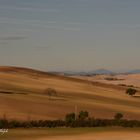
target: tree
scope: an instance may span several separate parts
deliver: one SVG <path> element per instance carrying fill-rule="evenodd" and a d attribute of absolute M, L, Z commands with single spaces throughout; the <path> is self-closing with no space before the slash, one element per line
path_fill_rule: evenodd
<path fill-rule="evenodd" d="M 70 123 L 71 122 L 75 121 L 76 116 L 75 113 L 70 113 L 65 116 L 65 121 Z"/>
<path fill-rule="evenodd" d="M 126 91 L 126 95 L 127 94 L 131 96 L 135 95 L 137 91 L 137 90 L 132 88 L 128 88 Z"/>
<path fill-rule="evenodd" d="M 84 120 L 88 118 L 89 117 L 89 113 L 86 111 L 80 111 L 78 116 L 79 120 Z"/>
<path fill-rule="evenodd" d="M 51 96 L 57 96 L 57 93 L 55 89 L 51 88 L 47 88 L 46 90 L 45 88 L 44 94 L 48 95 L 49 97 L 50 100 L 51 98 Z"/>
<path fill-rule="evenodd" d="M 115 120 L 119 120 L 123 118 L 123 114 L 121 113 L 116 113 L 114 117 Z"/>

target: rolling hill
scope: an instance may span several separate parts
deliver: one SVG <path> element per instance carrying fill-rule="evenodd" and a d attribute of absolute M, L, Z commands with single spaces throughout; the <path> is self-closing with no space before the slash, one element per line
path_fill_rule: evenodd
<path fill-rule="evenodd" d="M 126 118 L 131 119 L 140 119 L 140 98 L 130 97 L 125 94 L 126 88 L 115 85 L 110 84 L 106 84 L 79 79 L 68 77 L 58 75 L 31 69 L 26 68 L 14 67 L 0 67 L 0 106 L 1 110 L 0 113 L 0 117 L 5 117 L 9 119 L 24 119 L 22 120 L 31 119 L 37 120 L 42 119 L 63 119 L 66 113 L 73 112 L 75 111 L 75 106 L 77 106 L 77 111 L 86 110 L 90 112 L 90 115 L 96 118 L 112 118 L 116 112 L 122 112 Z M 56 89 L 57 95 L 51 97 L 51 100 L 45 92 L 46 88 L 51 88 Z"/>

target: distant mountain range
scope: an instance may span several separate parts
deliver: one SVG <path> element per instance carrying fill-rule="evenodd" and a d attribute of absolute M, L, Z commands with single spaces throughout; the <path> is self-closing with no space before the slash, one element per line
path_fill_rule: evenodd
<path fill-rule="evenodd" d="M 28 68 L 16 67 L 0 66 L 0 72 L 16 72 L 25 73 L 27 71 L 35 75 L 38 74 L 44 74 L 44 75 L 48 74 L 46 75 L 51 74 L 55 74 L 69 76 L 87 76 L 98 75 L 109 74 L 107 75 L 112 74 L 140 74 L 140 69 L 135 69 L 130 71 L 122 72 L 115 72 L 105 69 L 99 69 L 91 71 L 78 71 L 80 72 L 74 71 L 52 71 L 44 72 L 37 70 L 36 71 L 32 69 Z"/>
<path fill-rule="evenodd" d="M 98 70 L 95 70 L 89 73 L 93 74 L 113 74 L 113 72 L 109 70 L 105 69 L 96 69 Z"/>
<path fill-rule="evenodd" d="M 71 71 L 61 71 L 51 72 L 51 73 L 63 75 L 68 76 L 90 76 L 95 75 L 110 74 L 122 74 L 120 73 L 122 72 L 118 73 L 105 69 L 98 69 L 96 70 L 84 72 L 84 71 L 79 72 Z M 137 70 L 126 71 L 128 72 L 123 72 L 123 74 L 139 74 L 140 73 L 140 69 L 135 69 Z"/>
<path fill-rule="evenodd" d="M 80 72 L 68 71 L 54 72 L 50 72 L 52 73 L 64 75 L 69 76 L 73 76 L 77 75 L 80 76 L 78 75 L 84 76 L 88 76 L 89 74 L 89 76 L 93 75 L 102 74 L 113 74 L 113 72 L 106 69 L 99 69 L 95 70 L 86 72 Z"/>
<path fill-rule="evenodd" d="M 129 71 L 128 73 L 131 74 L 139 74 L 140 73 L 140 69 L 136 69 L 136 70 Z"/>

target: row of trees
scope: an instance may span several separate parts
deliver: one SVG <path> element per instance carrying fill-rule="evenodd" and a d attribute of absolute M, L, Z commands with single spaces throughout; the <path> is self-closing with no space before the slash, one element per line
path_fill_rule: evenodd
<path fill-rule="evenodd" d="M 86 111 L 80 111 L 78 115 L 77 115 L 74 113 L 70 113 L 65 116 L 65 121 L 67 122 L 71 122 L 77 120 L 85 120 L 89 119 L 89 113 Z"/>
<path fill-rule="evenodd" d="M 70 113 L 65 116 L 65 121 L 69 123 L 70 123 L 77 120 L 80 121 L 90 120 L 94 120 L 94 117 L 90 117 L 88 112 L 86 111 L 80 111 L 78 115 L 77 115 L 74 113 Z M 116 113 L 114 116 L 114 120 L 121 120 L 123 118 L 123 114 L 121 113 Z"/>
<path fill-rule="evenodd" d="M 99 127 L 114 126 L 131 127 L 140 127 L 140 121 L 138 120 L 129 120 L 123 119 L 123 114 L 121 113 L 117 113 L 114 115 L 114 119 L 95 119 L 90 117 L 88 112 L 86 111 L 80 111 L 77 116 L 75 113 L 71 113 L 67 114 L 66 115 L 64 120 L 41 120 L 37 121 L 33 120 L 29 121 L 24 121 L 10 120 L 6 120 L 6 118 L 0 119 L 0 129 L 3 128 L 3 129 L 12 128 L 17 128 L 21 127 L 24 128 L 41 127 L 49 127 L 47 128 L 54 127 Z"/>

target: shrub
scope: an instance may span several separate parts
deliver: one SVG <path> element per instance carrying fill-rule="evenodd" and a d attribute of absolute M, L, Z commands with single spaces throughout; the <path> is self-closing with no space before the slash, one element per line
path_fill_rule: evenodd
<path fill-rule="evenodd" d="M 132 88 L 128 88 L 126 91 L 126 95 L 127 94 L 131 96 L 135 95 L 137 91 L 137 90 Z"/>
<path fill-rule="evenodd" d="M 119 120 L 123 118 L 123 114 L 121 113 L 116 113 L 114 117 L 115 120 Z"/>

